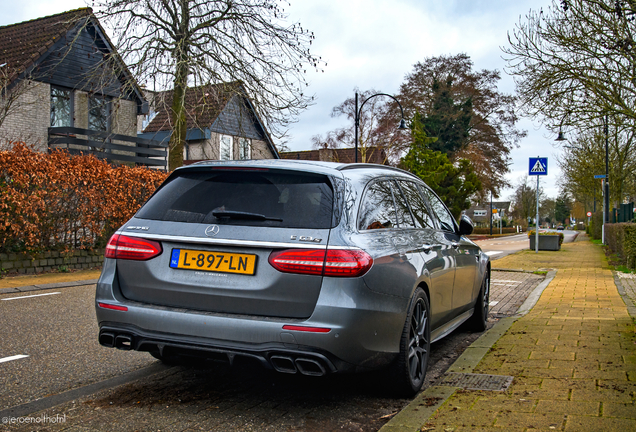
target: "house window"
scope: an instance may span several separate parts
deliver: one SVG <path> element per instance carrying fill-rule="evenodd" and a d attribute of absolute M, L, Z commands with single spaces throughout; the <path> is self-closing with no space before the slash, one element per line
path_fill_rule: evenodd
<path fill-rule="evenodd" d="M 91 130 L 108 132 L 110 127 L 110 102 L 106 97 L 92 96 L 89 98 L 88 127 Z"/>
<path fill-rule="evenodd" d="M 251 144 L 249 139 L 243 138 L 239 138 L 239 159 L 244 160 L 252 159 L 251 158 Z"/>
<path fill-rule="evenodd" d="M 51 127 L 68 127 L 73 126 L 73 94 L 72 90 L 51 87 L 51 102 L 50 123 Z"/>
<path fill-rule="evenodd" d="M 220 141 L 220 155 L 219 160 L 233 160 L 233 136 L 222 135 Z"/>

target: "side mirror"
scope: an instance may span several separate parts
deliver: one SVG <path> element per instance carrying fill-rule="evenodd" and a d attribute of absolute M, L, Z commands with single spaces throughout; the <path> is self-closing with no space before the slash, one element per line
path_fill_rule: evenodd
<path fill-rule="evenodd" d="M 465 215 L 462 215 L 460 219 L 459 226 L 459 234 L 462 235 L 470 235 L 473 231 L 474 227 L 473 223 L 469 217 Z"/>

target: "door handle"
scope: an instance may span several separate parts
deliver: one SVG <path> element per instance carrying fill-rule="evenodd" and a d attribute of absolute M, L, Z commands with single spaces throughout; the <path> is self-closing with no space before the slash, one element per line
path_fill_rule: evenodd
<path fill-rule="evenodd" d="M 423 244 L 422 247 L 423 251 L 427 253 L 431 251 L 432 249 L 432 245 L 427 244 Z"/>
<path fill-rule="evenodd" d="M 452 242 L 452 246 L 455 250 L 456 249 L 458 248 L 460 244 L 457 242 Z"/>

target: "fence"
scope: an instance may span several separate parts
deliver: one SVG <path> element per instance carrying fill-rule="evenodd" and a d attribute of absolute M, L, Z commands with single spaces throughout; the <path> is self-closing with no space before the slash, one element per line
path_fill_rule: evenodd
<path fill-rule="evenodd" d="M 50 127 L 48 131 L 48 143 L 49 149 L 65 149 L 71 154 L 89 154 L 112 163 L 132 163 L 140 165 L 167 169 L 167 143 L 124 135 L 71 127 Z M 117 141 L 132 144 L 113 143 Z"/>

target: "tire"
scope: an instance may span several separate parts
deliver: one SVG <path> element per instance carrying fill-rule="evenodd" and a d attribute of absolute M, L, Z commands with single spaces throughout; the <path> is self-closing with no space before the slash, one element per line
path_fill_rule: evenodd
<path fill-rule="evenodd" d="M 412 396 L 418 393 L 423 385 L 428 365 L 430 346 L 430 305 L 426 294 L 422 289 L 417 288 L 411 301 L 400 342 L 400 351 L 397 358 L 391 365 L 389 369 L 389 375 L 391 379 L 391 387 L 401 396 Z"/>
<path fill-rule="evenodd" d="M 489 308 L 490 280 L 490 273 L 488 270 L 482 283 L 482 284 L 475 306 L 474 312 L 469 321 L 468 326 L 471 331 L 478 332 L 486 331 Z"/>

